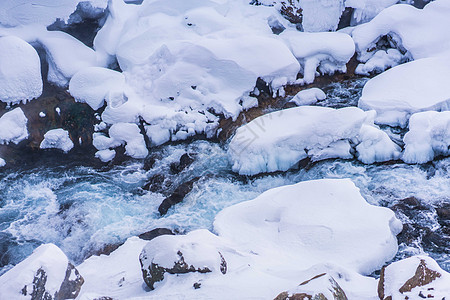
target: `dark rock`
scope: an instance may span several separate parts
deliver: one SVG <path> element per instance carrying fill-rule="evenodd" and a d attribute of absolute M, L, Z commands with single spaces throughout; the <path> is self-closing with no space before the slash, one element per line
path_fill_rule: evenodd
<path fill-rule="evenodd" d="M 441 277 L 441 274 L 435 271 L 428 268 L 427 267 L 425 260 L 421 260 L 419 265 L 417 268 L 415 273 L 413 277 L 408 280 L 399 290 L 401 293 L 410 292 L 413 288 L 423 286 L 428 284 L 435 280 L 437 278 Z"/>
<path fill-rule="evenodd" d="M 186 195 L 192 190 L 194 183 L 198 181 L 201 177 L 196 177 L 186 182 L 185 182 L 176 188 L 174 192 L 169 197 L 165 198 L 159 207 L 158 210 L 161 216 L 165 215 L 172 206 L 181 202 L 182 202 Z"/>
<path fill-rule="evenodd" d="M 65 278 L 59 290 L 55 296 L 55 300 L 71 299 L 75 299 L 78 295 L 84 282 L 84 278 L 80 275 L 77 269 L 69 262 L 66 272 Z M 72 272 L 75 276 L 71 276 Z M 73 280 L 69 279 L 71 278 L 76 278 Z"/>
<path fill-rule="evenodd" d="M 201 285 L 202 284 L 197 282 L 193 284 L 194 289 L 200 289 Z"/>
<path fill-rule="evenodd" d="M 178 163 L 173 163 L 170 165 L 170 169 L 172 173 L 173 174 L 177 174 L 184 170 L 184 169 L 188 167 L 194 162 L 194 159 L 190 154 L 186 153 L 180 157 L 180 159 Z"/>
<path fill-rule="evenodd" d="M 155 164 L 156 160 L 155 156 L 150 155 L 145 158 L 143 166 L 143 170 L 148 171 L 152 168 L 153 168 L 154 164 Z"/>
<path fill-rule="evenodd" d="M 281 2 L 281 7 L 280 12 L 283 17 L 287 20 L 293 24 L 301 24 L 302 22 L 303 17 L 302 12 L 303 10 L 295 5 L 293 0 L 287 0 Z"/>
<path fill-rule="evenodd" d="M 160 192 L 164 191 L 167 187 L 167 184 L 165 184 L 166 179 L 164 175 L 162 174 L 155 174 L 150 178 L 142 188 L 142 189 L 147 190 L 153 192 Z"/>
<path fill-rule="evenodd" d="M 176 234 L 169 229 L 165 228 L 157 228 L 150 231 L 140 234 L 138 237 L 144 240 L 148 240 L 149 241 L 159 236 L 164 235 L 174 235 Z"/>

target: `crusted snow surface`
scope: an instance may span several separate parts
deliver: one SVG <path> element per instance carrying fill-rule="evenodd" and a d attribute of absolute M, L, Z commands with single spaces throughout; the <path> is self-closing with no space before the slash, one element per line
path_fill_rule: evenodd
<path fill-rule="evenodd" d="M 6 144 L 12 142 L 17 144 L 28 137 L 27 123 L 28 121 L 21 108 L 17 108 L 8 112 L 7 112 L 0 117 L 0 144 Z"/>
<path fill-rule="evenodd" d="M 229 207 L 219 213 L 214 224 L 214 234 L 204 229 L 193 231 L 183 236 L 160 236 L 147 243 L 137 238 L 130 238 L 125 244 L 108 256 L 93 256 L 77 267 L 86 280 L 78 299 L 93 299 L 106 294 L 114 298 L 145 299 L 163 299 L 184 297 L 191 299 L 224 299 L 273 298 L 281 292 L 285 291 L 312 277 L 325 272 L 332 276 L 345 291 L 349 299 L 376 299 L 376 280 L 362 275 L 367 274 L 380 267 L 394 256 L 397 250 L 396 236 L 402 228 L 401 223 L 389 209 L 370 205 L 363 199 L 355 185 L 348 179 L 327 179 L 299 183 L 270 190 L 252 200 Z M 179 259 L 178 251 L 182 252 L 186 263 L 211 267 L 220 265 L 219 251 L 228 265 L 226 275 L 213 269 L 211 273 L 164 274 L 164 280 L 156 284 L 153 291 L 147 291 L 142 287 L 143 282 L 138 257 L 145 244 L 144 264 L 153 262 L 169 268 Z M 193 289 L 193 283 L 200 283 L 200 289 Z"/>
<path fill-rule="evenodd" d="M 412 115 L 409 121 L 409 131 L 404 135 L 405 150 L 402 157 L 403 160 L 408 163 L 424 163 L 432 160 L 437 156 L 442 155 L 446 156 L 450 155 L 450 111 L 442 112 L 429 111 L 427 112 L 423 112 Z"/>
<path fill-rule="evenodd" d="M 74 145 L 71 139 L 70 139 L 68 131 L 65 130 L 61 128 L 57 128 L 59 129 L 53 129 L 44 134 L 44 140 L 41 142 L 40 147 L 42 149 L 48 149 L 52 148 L 59 149 L 65 152 L 66 152 L 70 151 L 73 147 Z"/>
<path fill-rule="evenodd" d="M 414 113 L 431 110 L 440 111 L 450 110 L 450 86 L 447 81 L 450 76 L 450 55 L 442 56 L 421 59 L 397 66 L 369 80 L 364 87 L 358 105 L 361 109 L 368 110 L 374 110 L 377 112 L 376 123 L 394 126 L 406 127 L 409 117 Z"/>
<path fill-rule="evenodd" d="M 0 37 L 0 101 L 10 104 L 14 104 L 31 100 L 40 96 L 42 92 L 43 86 L 41 75 L 40 59 L 35 49 L 25 41 L 17 37 L 11 36 Z"/>
<path fill-rule="evenodd" d="M 239 128 L 229 144 L 228 154 L 233 171 L 246 175 L 253 175 L 266 172 L 285 171 L 292 167 L 301 160 L 308 157 L 315 161 L 330 158 L 353 158 L 350 142 L 358 145 L 356 148 L 358 159 L 365 163 L 397 159 L 400 155 L 400 149 L 391 141 L 387 135 L 373 124 L 374 112 L 366 112 L 354 107 L 335 109 L 323 107 L 302 106 L 270 113 L 262 116 Z"/>
<path fill-rule="evenodd" d="M 38 270 L 42 269 L 45 273 L 47 277 L 45 283 L 45 291 L 49 292 L 53 297 L 59 289 L 65 277 L 68 264 L 68 259 L 64 253 L 59 248 L 53 244 L 45 244 L 40 246 L 27 258 L 18 264 L 0 277 L 0 299 L 30 299 L 31 293 L 35 291 L 34 287 L 34 283 L 35 276 L 39 276 Z M 23 295 L 24 287 L 28 295 Z"/>

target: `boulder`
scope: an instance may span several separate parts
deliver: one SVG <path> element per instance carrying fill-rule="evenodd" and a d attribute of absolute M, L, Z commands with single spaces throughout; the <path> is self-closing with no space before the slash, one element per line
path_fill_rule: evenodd
<path fill-rule="evenodd" d="M 192 179 L 183 183 L 175 189 L 175 190 L 169 197 L 165 198 L 159 207 L 158 210 L 159 211 L 161 216 L 165 215 L 172 206 L 179 203 L 183 201 L 184 197 L 192 190 L 194 183 L 198 181 L 201 177 L 196 177 Z"/>
<path fill-rule="evenodd" d="M 155 283 L 162 281 L 169 274 L 182 274 L 194 272 L 204 273 L 219 272 L 226 274 L 227 270 L 227 262 L 219 250 L 216 246 L 218 237 L 206 230 L 197 230 L 182 236 L 163 235 L 154 239 L 145 246 L 141 253 L 139 258 L 144 281 L 151 290 L 155 289 Z"/>
<path fill-rule="evenodd" d="M 0 299 L 29 299 L 30 295 L 32 300 L 51 300 L 74 299 L 77 297 L 84 282 L 83 278 L 75 267 L 71 264 L 66 256 L 58 247 L 53 244 L 46 244 L 38 247 L 30 256 L 0 277 Z"/>
<path fill-rule="evenodd" d="M 346 300 L 348 299 L 345 293 L 333 277 L 326 273 L 321 274 L 317 275 L 310 279 L 303 282 L 298 286 L 292 290 L 283 292 L 273 299 L 275 300 L 312 300 L 310 299 L 319 300 Z"/>
<path fill-rule="evenodd" d="M 409 258 L 396 262 L 382 268 L 378 288 L 378 294 L 380 299 L 384 300 L 407 299 L 416 299 L 425 298 L 444 299 L 450 295 L 450 274 L 441 269 L 437 263 L 432 258 L 424 256 L 414 256 Z"/>

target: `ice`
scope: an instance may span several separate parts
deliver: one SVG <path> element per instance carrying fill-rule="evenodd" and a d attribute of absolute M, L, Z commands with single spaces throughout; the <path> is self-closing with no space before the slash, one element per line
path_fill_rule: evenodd
<path fill-rule="evenodd" d="M 6 161 L 2 158 L 0 158 L 0 167 L 4 167 L 6 165 Z"/>
<path fill-rule="evenodd" d="M 316 103 L 317 101 L 324 100 L 326 97 L 325 93 L 320 89 L 318 88 L 309 88 L 311 89 L 306 89 L 299 92 L 289 101 L 294 103 L 299 106 L 304 105 L 311 105 Z"/>
<path fill-rule="evenodd" d="M 10 104 L 15 104 L 36 98 L 40 96 L 42 92 L 43 86 L 41 75 L 40 59 L 35 49 L 25 41 L 17 37 L 11 36 L 0 37 L 0 101 Z"/>
<path fill-rule="evenodd" d="M 6 144 L 12 142 L 17 144 L 28 137 L 27 123 L 28 121 L 21 108 L 17 108 L 3 114 L 0 118 L 0 144 Z"/>
<path fill-rule="evenodd" d="M 450 109 L 450 87 L 447 82 L 447 79 L 450 75 L 450 56 L 443 56 L 416 60 L 393 68 L 369 80 L 364 87 L 358 105 L 361 108 L 365 110 L 374 110 L 377 112 L 376 123 L 394 126 L 406 127 L 409 117 L 413 114 L 418 112 L 432 110 L 441 111 Z"/>
<path fill-rule="evenodd" d="M 406 163 L 425 163 L 432 160 L 437 156 L 442 155 L 447 157 L 450 153 L 450 111 L 440 112 L 428 111 L 430 112 L 423 112 L 412 115 L 409 121 L 409 131 L 404 135 L 405 149 L 402 158 Z"/>
<path fill-rule="evenodd" d="M 387 50 L 378 50 L 366 63 L 358 65 L 355 71 L 356 74 L 364 75 L 368 75 L 373 72 L 380 73 L 384 71 L 389 68 L 396 66 L 404 62 L 404 58 L 400 51 L 396 49 L 389 49 Z"/>
<path fill-rule="evenodd" d="M 364 23 L 369 21 L 373 18 L 385 8 L 398 3 L 398 0 L 346 0 L 345 3 L 346 7 L 350 7 L 354 9 L 352 16 L 351 25 L 353 26 L 357 24 Z"/>
<path fill-rule="evenodd" d="M 67 152 L 71 150 L 74 146 L 74 145 L 71 139 L 70 139 L 68 131 L 65 130 L 61 128 L 57 128 L 59 129 L 53 129 L 44 134 L 44 140 L 41 142 L 40 147 L 42 149 L 48 149 L 52 148 L 59 149 L 65 152 Z"/>
<path fill-rule="evenodd" d="M 400 149 L 390 140 L 388 136 L 373 124 L 374 112 L 366 112 L 354 107 L 343 108 L 337 110 L 324 107 L 302 106 L 270 113 L 262 116 L 239 128 L 230 143 L 228 152 L 233 171 L 246 175 L 253 175 L 266 172 L 285 171 L 292 167 L 301 160 L 308 157 L 315 161 L 330 158 L 352 158 L 350 142 L 356 144 L 357 158 L 366 163 L 396 159 L 400 156 Z"/>

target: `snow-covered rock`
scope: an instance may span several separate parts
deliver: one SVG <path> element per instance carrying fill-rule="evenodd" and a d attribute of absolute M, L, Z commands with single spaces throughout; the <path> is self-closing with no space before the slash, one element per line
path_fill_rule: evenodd
<path fill-rule="evenodd" d="M 403 62 L 404 62 L 404 58 L 400 51 L 396 49 L 390 49 L 386 50 L 378 50 L 367 62 L 363 64 L 359 64 L 355 70 L 355 74 L 368 75 L 373 72 L 377 73 L 381 73 L 387 69 L 398 65 Z"/>
<path fill-rule="evenodd" d="M 335 109 L 323 107 L 301 106 L 270 113 L 262 116 L 239 128 L 229 144 L 228 152 L 233 171 L 246 175 L 252 175 L 265 172 L 285 171 L 292 167 L 301 160 L 308 157 L 315 161 L 330 158 L 352 158 L 350 142 L 357 145 L 356 148 L 358 159 L 366 163 L 396 159 L 400 156 L 399 147 L 392 142 L 387 135 L 373 124 L 374 112 L 366 112 L 354 107 Z"/>
<path fill-rule="evenodd" d="M 38 247 L 30 256 L 0 277 L 0 299 L 74 299 L 77 297 L 84 280 L 75 267 L 69 262 L 67 257 L 58 247 L 53 244 L 46 244 Z"/>
<path fill-rule="evenodd" d="M 65 130 L 61 128 L 57 128 L 59 129 L 53 129 L 44 134 L 44 140 L 41 142 L 40 147 L 42 149 L 59 149 L 65 152 L 67 152 L 71 150 L 74 146 L 74 145 L 71 139 L 70 139 L 68 131 Z"/>
<path fill-rule="evenodd" d="M 431 110 L 440 111 L 450 110 L 450 85 L 448 85 L 448 78 L 450 75 L 450 56 L 443 56 L 416 60 L 393 68 L 369 80 L 364 87 L 358 105 L 361 109 L 368 110 L 374 110 L 378 113 L 374 123 L 405 127 L 411 115 L 418 112 Z"/>
<path fill-rule="evenodd" d="M 310 88 L 301 91 L 296 94 L 290 101 L 290 102 L 294 102 L 295 104 L 299 106 L 304 105 L 310 105 L 314 104 L 318 101 L 326 99 L 326 95 L 321 89 L 317 88 Z"/>
<path fill-rule="evenodd" d="M 7 112 L 0 117 L 0 144 L 4 144 L 12 142 L 17 144 L 28 137 L 27 123 L 28 121 L 21 108 L 17 108 L 13 110 L 8 112 Z"/>
<path fill-rule="evenodd" d="M 351 24 L 352 26 L 370 21 L 372 19 L 385 8 L 398 3 L 398 0 L 345 0 L 345 6 L 349 7 L 354 9 L 352 16 Z"/>
<path fill-rule="evenodd" d="M 95 153 L 95 157 L 99 158 L 102 162 L 108 162 L 114 159 L 115 155 L 116 155 L 116 151 L 115 150 L 105 149 L 104 150 L 100 150 Z"/>
<path fill-rule="evenodd" d="M 351 32 L 361 61 L 366 61 L 374 54 L 373 50 L 382 36 L 389 36 L 389 47 L 398 49 L 404 52 L 407 57 L 411 59 L 417 59 L 429 57 L 448 51 L 450 44 L 450 20 L 448 16 L 450 12 L 450 3 L 446 0 L 435 0 L 426 5 L 424 9 L 418 9 L 410 5 L 400 4 L 389 7 L 379 13 L 372 21 L 358 26 Z"/>
<path fill-rule="evenodd" d="M 40 59 L 35 49 L 25 41 L 17 37 L 11 36 L 0 37 L 0 101 L 10 104 L 14 104 L 31 100 L 40 96 L 42 92 L 43 86 L 41 75 Z"/>
<path fill-rule="evenodd" d="M 428 111 L 430 112 L 423 112 L 412 115 L 409 121 L 409 131 L 404 135 L 405 150 L 402 157 L 403 160 L 408 163 L 424 163 L 432 160 L 437 156 L 442 155 L 446 156 L 450 155 L 450 111 L 440 112 Z"/>
<path fill-rule="evenodd" d="M 425 298 L 444 299 L 450 295 L 450 273 L 444 271 L 439 266 L 432 258 L 425 256 L 414 256 L 409 258 L 393 263 L 382 269 L 379 282 L 378 291 L 379 298 L 384 300 L 391 299 L 421 299 Z"/>

